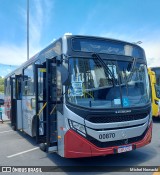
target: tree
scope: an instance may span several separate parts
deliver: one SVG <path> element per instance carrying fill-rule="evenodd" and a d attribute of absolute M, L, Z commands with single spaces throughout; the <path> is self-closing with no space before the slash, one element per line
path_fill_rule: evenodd
<path fill-rule="evenodd" d="M 0 93 L 4 93 L 4 77 L 3 79 L 0 75 Z"/>

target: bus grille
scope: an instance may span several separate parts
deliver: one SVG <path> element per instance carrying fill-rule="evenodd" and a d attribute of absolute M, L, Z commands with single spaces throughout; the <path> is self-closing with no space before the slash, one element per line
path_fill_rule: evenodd
<path fill-rule="evenodd" d="M 114 141 L 105 142 L 101 142 L 92 137 L 88 135 L 87 136 L 87 141 L 88 139 L 91 143 L 100 148 L 105 148 L 115 146 L 119 146 L 129 144 L 133 144 L 131 143 L 137 142 L 143 139 L 145 136 L 147 132 L 148 128 L 147 128 L 145 132 L 140 136 L 127 139 L 120 140 Z"/>
<path fill-rule="evenodd" d="M 86 120 L 87 120 L 93 123 L 109 123 L 120 122 L 129 121 L 142 119 L 146 118 L 148 114 L 146 113 L 143 113 L 139 114 L 129 114 L 125 115 L 127 114 L 116 116 L 117 115 L 113 116 L 110 116 L 112 115 L 108 116 L 101 115 L 97 116 L 98 115 L 87 116 Z"/>

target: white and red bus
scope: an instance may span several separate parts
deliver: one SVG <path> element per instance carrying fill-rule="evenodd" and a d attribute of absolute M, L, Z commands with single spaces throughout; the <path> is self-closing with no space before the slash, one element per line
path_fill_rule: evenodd
<path fill-rule="evenodd" d="M 30 59 L 14 71 L 5 77 L 5 98 L 6 114 L 11 120 L 12 127 L 16 130 L 21 130 L 33 137 L 35 136 L 37 143 L 41 143 L 40 145 L 42 149 L 48 152 L 57 152 L 61 157 L 72 158 L 98 156 L 119 153 L 134 150 L 150 143 L 152 135 L 152 118 L 151 105 L 150 88 L 147 70 L 147 66 L 145 54 L 143 49 L 137 45 L 131 43 L 118 40 L 99 37 L 70 35 L 65 35 L 53 43 Z"/>

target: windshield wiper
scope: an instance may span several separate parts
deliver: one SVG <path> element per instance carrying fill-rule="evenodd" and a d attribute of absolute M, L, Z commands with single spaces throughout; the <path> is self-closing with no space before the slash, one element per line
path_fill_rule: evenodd
<path fill-rule="evenodd" d="M 114 75 L 111 71 L 103 60 L 99 55 L 100 54 L 94 53 L 92 55 L 93 58 L 97 58 L 102 65 L 105 69 L 104 70 L 111 76 L 113 84 L 114 87 L 115 85 L 115 79 Z"/>
<path fill-rule="evenodd" d="M 127 76 L 125 70 L 123 70 L 124 74 L 125 78 L 124 76 L 126 86 L 127 92 L 127 97 L 128 95 L 128 83 Z"/>
<path fill-rule="evenodd" d="M 135 67 L 136 63 L 136 58 L 134 56 L 133 61 L 132 67 L 130 72 L 131 72 L 128 78 L 127 83 L 127 85 L 129 81 L 130 82 L 132 78 L 134 72 L 133 71 Z"/>

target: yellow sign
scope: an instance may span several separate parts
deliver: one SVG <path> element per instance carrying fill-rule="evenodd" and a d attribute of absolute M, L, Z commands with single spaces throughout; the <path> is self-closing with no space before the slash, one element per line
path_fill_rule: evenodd
<path fill-rule="evenodd" d="M 46 68 L 42 68 L 41 67 L 40 72 L 46 72 Z"/>

